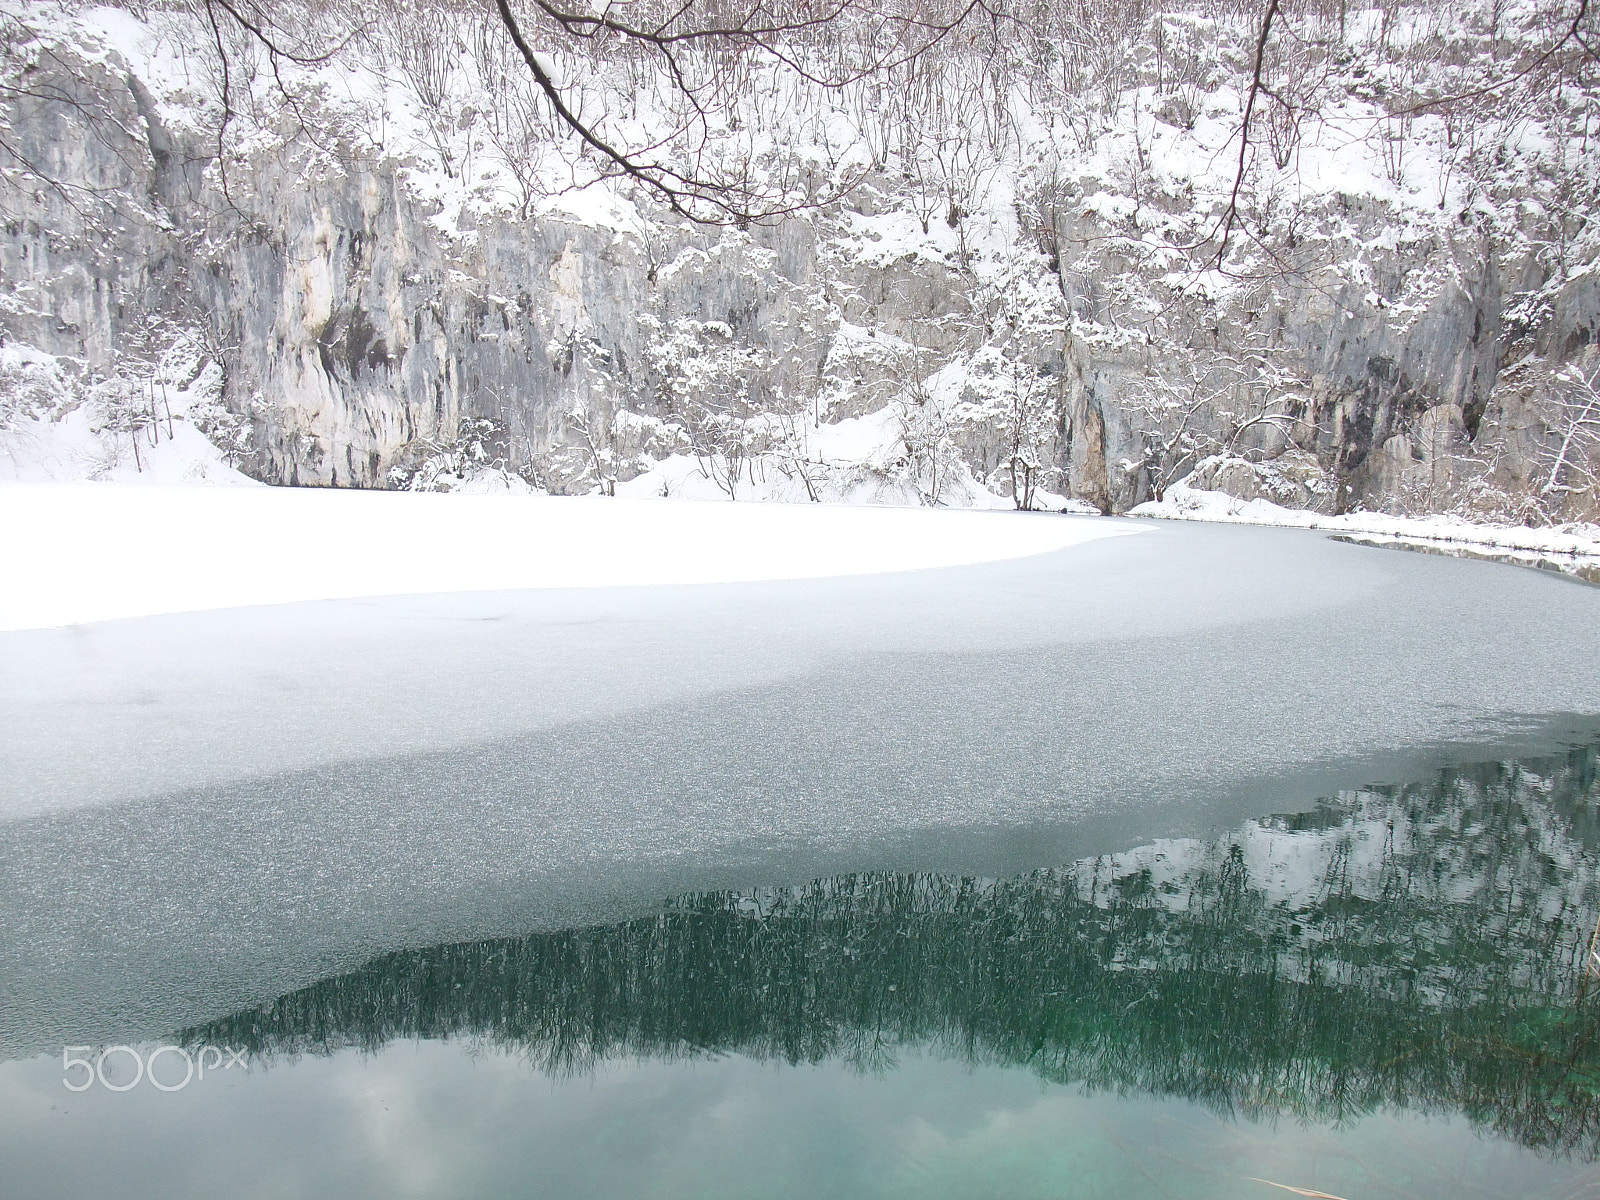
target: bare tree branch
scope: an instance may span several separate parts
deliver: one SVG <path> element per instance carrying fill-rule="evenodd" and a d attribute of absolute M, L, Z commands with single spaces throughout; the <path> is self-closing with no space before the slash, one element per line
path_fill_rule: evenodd
<path fill-rule="evenodd" d="M 765 0 L 757 0 L 738 21 L 715 20 L 703 26 L 689 23 L 695 0 L 687 0 L 655 24 L 635 26 L 601 14 L 574 13 L 557 7 L 548 0 L 533 0 L 533 7 L 567 35 L 586 40 L 609 34 L 657 53 L 678 92 L 689 102 L 703 135 L 709 114 L 701 95 L 708 85 L 690 79 L 677 54 L 678 49 L 703 44 L 762 54 L 808 84 L 839 90 L 869 77 L 893 71 L 935 48 L 978 11 L 989 11 L 986 0 L 967 0 L 944 20 L 929 19 L 918 9 L 910 14 L 882 13 L 871 16 L 878 34 L 867 57 L 847 69 L 829 72 L 808 66 L 787 40 L 826 26 L 849 14 L 871 12 L 858 0 L 832 0 L 816 11 L 803 4 L 795 16 L 772 11 Z M 793 201 L 749 185 L 746 180 L 675 167 L 649 155 L 652 148 L 633 150 L 601 134 L 597 126 L 573 111 L 540 55 L 534 50 L 510 0 L 495 0 L 495 11 L 532 76 L 559 119 L 618 174 L 633 179 L 661 198 L 675 212 L 699 223 L 716 224 L 769 220 L 814 206 L 825 200 Z"/>
<path fill-rule="evenodd" d="M 1230 235 L 1237 219 L 1239 197 L 1246 173 L 1251 120 L 1257 96 L 1264 90 L 1263 69 L 1266 48 L 1270 35 L 1274 18 L 1280 10 L 1279 0 L 1269 0 L 1263 16 L 1256 44 L 1252 80 L 1244 108 L 1240 131 L 1240 144 L 1238 164 L 1222 226 L 1214 261 L 1218 269 L 1223 265 Z"/>

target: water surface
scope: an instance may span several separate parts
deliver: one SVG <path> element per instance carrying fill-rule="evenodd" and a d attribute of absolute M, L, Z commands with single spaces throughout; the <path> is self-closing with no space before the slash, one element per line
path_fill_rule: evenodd
<path fill-rule="evenodd" d="M 339 601 L 0 635 L 0 1188 L 8 1196 L 1212 1196 L 1285 1195 L 1272 1182 L 1344 1196 L 1577 1196 L 1594 1187 L 1596 748 L 1600 743 L 1600 591 L 1540 571 L 1336 543 L 1316 532 L 1184 525 L 992 566 L 802 583 Z"/>
<path fill-rule="evenodd" d="M 1001 879 L 935 872 L 862 872 L 795 886 L 686 894 L 628 921 L 391 952 L 260 1005 L 134 1047 L 226 1047 L 245 1062 L 165 1092 L 133 1079 L 128 1052 L 112 1052 L 91 1088 L 71 1094 L 53 1055 L 0 1065 L 0 1158 L 21 1195 L 71 1195 L 114 1183 L 118 1195 L 873 1196 L 1287 1196 L 1257 1179 L 1348 1197 L 1573 1196 L 1600 1184 L 1600 988 L 1591 946 L 1600 912 L 1600 740 L 1554 755 L 1457 765 L 1414 784 L 1345 790 L 1302 812 L 1253 819 L 1208 838 L 1171 838 Z M 181 1057 L 169 1050 L 158 1079 L 177 1084 Z"/>

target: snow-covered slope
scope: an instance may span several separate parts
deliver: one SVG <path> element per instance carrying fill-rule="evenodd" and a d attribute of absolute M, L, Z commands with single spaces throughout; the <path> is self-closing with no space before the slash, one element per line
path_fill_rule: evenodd
<path fill-rule="evenodd" d="M 187 338 L 179 338 L 145 377 L 95 375 L 82 360 L 47 353 L 15 341 L 0 345 L 0 483 L 51 483 L 97 480 L 134 484 L 199 484 L 260 485 L 236 468 L 237 444 L 232 455 L 217 445 L 239 431 L 241 423 L 220 404 L 221 367 Z"/>

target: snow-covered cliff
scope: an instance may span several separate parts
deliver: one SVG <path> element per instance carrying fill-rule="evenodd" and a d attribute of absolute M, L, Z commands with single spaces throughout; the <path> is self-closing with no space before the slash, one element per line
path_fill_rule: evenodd
<path fill-rule="evenodd" d="M 6 450 L 25 465 L 42 427 L 73 411 L 92 415 L 108 453 L 163 434 L 157 397 L 214 374 L 191 419 L 240 469 L 267 482 L 361 487 L 446 486 L 468 476 L 562 492 L 639 487 L 817 498 L 871 495 L 939 503 L 1079 503 L 1123 512 L 1212 460 L 1205 486 L 1326 511 L 1362 507 L 1544 522 L 1595 518 L 1597 440 L 1579 420 L 1594 380 L 1600 289 L 1594 278 L 1593 67 L 1583 55 L 1533 60 L 1559 14 L 1533 4 L 1311 11 L 1269 43 L 1270 111 L 1254 129 L 1236 212 L 1222 235 L 1249 86 L 1254 14 L 1189 5 L 1045 11 L 1029 36 L 949 47 L 910 74 L 838 91 L 805 87 L 770 64 L 751 73 L 727 118 L 751 162 L 837 198 L 763 225 L 697 227 L 596 167 L 534 112 L 508 129 L 526 95 L 479 11 L 418 3 L 411 40 L 380 22 L 326 62 L 256 64 L 224 89 L 195 8 L 25 3 L 9 14 L 0 104 L 0 335 L 23 356 L 1 367 Z M 649 89 L 577 47 L 562 62 L 567 87 L 609 112 L 628 104 L 648 129 Z M 1098 39 L 1095 55 L 1075 57 L 1044 36 L 1069 17 Z M 827 430 L 867 415 L 881 435 L 869 448 Z M 440 38 L 455 48 L 431 76 L 413 58 Z"/>

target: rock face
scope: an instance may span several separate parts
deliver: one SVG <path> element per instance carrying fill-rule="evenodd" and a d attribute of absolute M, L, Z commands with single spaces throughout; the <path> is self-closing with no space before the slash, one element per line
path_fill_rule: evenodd
<path fill-rule="evenodd" d="M 5 100 L 19 149 L 55 187 L 13 170 L 0 185 L 0 334 L 101 371 L 175 324 L 199 329 L 226 372 L 225 403 L 250 423 L 248 471 L 269 482 L 317 486 L 390 487 L 424 456 L 459 439 L 469 418 L 489 418 L 505 463 L 553 491 L 591 489 L 607 469 L 624 479 L 642 458 L 681 449 L 667 419 L 683 412 L 697 375 L 672 358 L 677 344 L 703 374 L 715 361 L 756 409 L 784 407 L 834 419 L 880 408 L 914 381 L 982 348 L 1005 319 L 1005 299 L 954 262 L 863 256 L 849 234 L 860 213 L 836 205 L 749 230 L 705 230 L 660 218 L 627 233 L 566 219 L 498 219 L 451 231 L 404 184 L 401 163 L 349 153 L 330 166 L 325 152 L 266 153 L 220 174 L 203 133 L 166 128 L 141 83 L 113 56 L 36 68 L 30 95 Z M 1246 423 L 1221 401 L 1195 419 L 1242 462 L 1278 464 L 1266 473 L 1241 466 L 1198 482 L 1239 495 L 1340 510 L 1361 505 L 1416 511 L 1458 506 L 1491 483 L 1502 491 L 1531 486 L 1547 458 L 1553 428 L 1540 406 L 1553 370 L 1592 356 L 1600 321 L 1600 281 L 1579 275 L 1539 312 L 1506 317 L 1513 300 L 1547 281 L 1467 225 L 1457 239 L 1394 250 L 1382 265 L 1397 281 L 1421 271 L 1450 277 L 1421 310 L 1395 314 L 1379 285 L 1284 279 L 1228 304 L 1191 303 L 1173 318 L 1191 361 L 1174 362 L 1139 338 L 1086 337 L 1083 321 L 1114 328 L 1123 316 L 1104 279 L 1138 268 L 1089 253 L 1109 228 L 1100 216 L 1057 216 L 1035 248 L 1023 233 L 1015 251 L 1072 320 L 1028 351 L 1028 369 L 1049 406 L 1039 478 L 1108 512 L 1125 510 L 1163 487 L 1148 396 L 1155 379 L 1172 389 L 1218 354 L 1266 346 L 1278 367 L 1227 385 L 1272 418 Z M 966 461 L 995 486 L 1018 455 L 1014 432 L 993 415 L 952 435 Z M 1384 211 L 1357 208 L 1344 215 L 1358 234 L 1382 227 Z M 1594 516 L 1594 489 L 1572 494 L 1561 517 Z M 1532 353 L 1538 371 L 1507 371 Z"/>

